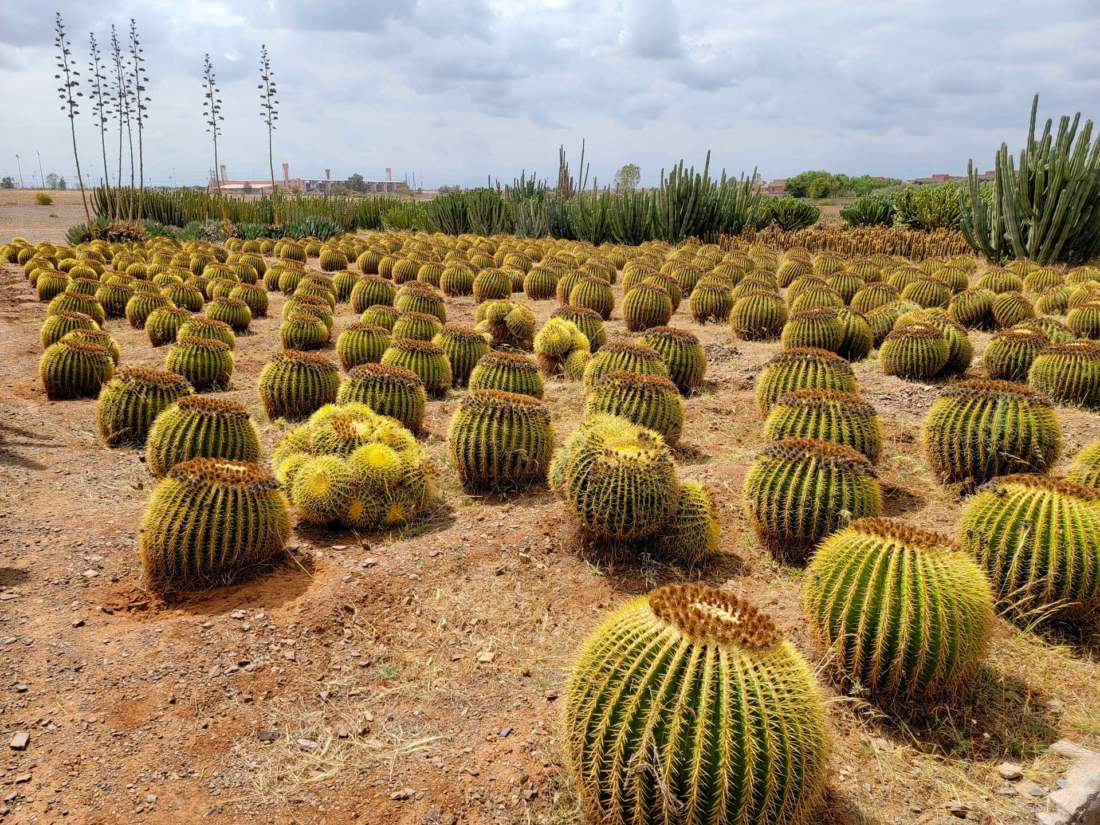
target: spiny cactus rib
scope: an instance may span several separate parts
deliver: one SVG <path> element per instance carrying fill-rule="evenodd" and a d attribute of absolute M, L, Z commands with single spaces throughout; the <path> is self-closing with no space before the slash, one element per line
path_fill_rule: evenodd
<path fill-rule="evenodd" d="M 658 353 L 644 344 L 621 341 L 612 341 L 595 353 L 585 369 L 584 382 L 586 386 L 592 386 L 607 373 L 618 370 L 668 377 L 668 369 L 664 361 Z"/>
<path fill-rule="evenodd" d="M 258 381 L 258 395 L 269 419 L 283 418 L 294 420 L 305 418 L 324 405 L 335 402 L 340 380 L 337 365 L 319 353 L 286 349 L 273 357 L 261 370 Z"/>
<path fill-rule="evenodd" d="M 432 342 L 438 346 L 447 357 L 452 369 L 452 381 L 454 386 L 464 386 L 469 382 L 472 372 L 480 359 L 489 354 L 490 348 L 483 335 L 473 328 L 457 324 L 447 324 L 433 337 Z"/>
<path fill-rule="evenodd" d="M 1026 382 L 1031 365 L 1040 352 L 1048 346 L 1050 341 L 1047 335 L 1038 329 L 1015 327 L 998 333 L 988 344 L 983 357 L 987 372 L 992 379 L 1016 382 Z"/>
<path fill-rule="evenodd" d="M 950 695 L 970 682 L 989 643 L 994 619 L 993 591 L 983 571 L 946 536 L 912 527 L 895 519 L 869 518 L 855 520 L 823 541 L 808 568 L 803 589 L 803 606 L 818 641 L 845 675 L 870 690 L 873 696 L 923 700 Z"/>
<path fill-rule="evenodd" d="M 341 368 L 348 370 L 363 363 L 378 363 L 391 341 L 389 333 L 382 327 L 360 322 L 349 324 L 338 337 L 335 346 Z"/>
<path fill-rule="evenodd" d="M 659 558 L 671 560 L 690 567 L 705 561 L 719 553 L 720 526 L 710 493 L 697 481 L 688 479 L 681 481 L 679 499 L 676 512 L 654 543 L 655 553 Z"/>
<path fill-rule="evenodd" d="M 218 340 L 198 338 L 177 335 L 176 343 L 170 349 L 165 359 L 165 369 L 183 375 L 198 392 L 228 387 L 234 366 L 233 354 L 225 344 Z"/>
<path fill-rule="evenodd" d="M 851 447 L 865 456 L 872 464 L 876 464 L 881 456 L 883 439 L 882 428 L 874 407 L 854 393 L 819 389 L 800 389 L 782 396 L 771 409 L 764 426 L 765 437 L 773 441 L 789 438 L 798 438 L 823 440 Z"/>
<path fill-rule="evenodd" d="M 1068 480 L 1100 490 L 1100 438 L 1083 447 L 1073 458 L 1066 474 Z"/>
<path fill-rule="evenodd" d="M 486 390 L 472 389 L 461 401 L 450 423 L 448 434 L 448 451 L 451 462 L 465 486 L 475 489 L 498 489 L 524 486 L 545 479 L 553 447 L 553 434 L 548 407 L 530 396 L 490 389 Z"/>
<path fill-rule="evenodd" d="M 352 368 L 340 385 L 336 399 L 338 405 L 353 402 L 364 404 L 378 414 L 394 418 L 414 433 L 422 431 L 427 398 L 424 384 L 416 374 L 407 369 L 371 363 L 365 363 Z"/>
<path fill-rule="evenodd" d="M 884 374 L 906 379 L 921 380 L 934 377 L 947 366 L 950 356 L 950 346 L 942 332 L 930 323 L 915 323 L 890 331 L 880 349 L 880 358 Z"/>
<path fill-rule="evenodd" d="M 380 363 L 386 366 L 400 367 L 412 370 L 423 382 L 430 397 L 437 398 L 445 396 L 452 384 L 452 371 L 449 361 L 441 348 L 432 342 L 403 339 L 394 339 L 387 350 L 383 353 Z"/>
<path fill-rule="evenodd" d="M 179 374 L 158 370 L 139 368 L 122 368 L 103 387 L 98 398 L 96 418 L 98 431 L 105 444 L 110 447 L 126 446 L 144 446 L 149 430 L 160 413 L 180 398 L 193 392 L 191 385 Z"/>
<path fill-rule="evenodd" d="M 734 595 L 702 585 L 669 585 L 630 602 L 607 617 L 582 646 L 568 680 L 564 712 L 568 765 L 586 820 L 611 825 L 650 823 L 717 825 L 801 825 L 807 823 L 825 785 L 827 749 L 823 703 L 808 665 L 767 616 Z"/>
<path fill-rule="evenodd" d="M 684 395 L 689 395 L 702 383 L 706 370 L 706 358 L 698 337 L 689 332 L 669 327 L 655 327 L 648 330 L 638 338 L 638 343 L 653 349 L 664 361 L 668 370 L 669 377 Z"/>
<path fill-rule="evenodd" d="M 768 361 L 758 376 L 755 385 L 755 396 L 758 409 L 765 414 L 769 412 L 773 404 L 789 392 L 801 389 L 826 389 L 854 393 L 859 391 L 853 371 L 847 361 L 835 353 L 815 348 L 800 348 L 779 352 Z"/>
<path fill-rule="evenodd" d="M 78 329 L 68 333 L 59 341 L 47 347 L 39 361 L 38 372 L 48 398 L 52 400 L 61 400 L 97 397 L 102 386 L 110 380 L 114 372 L 114 363 L 107 348 L 90 341 L 75 340 L 72 336 L 95 331 Z"/>
<path fill-rule="evenodd" d="M 259 460 L 260 448 L 258 432 L 245 407 L 237 402 L 198 395 L 184 395 L 156 417 L 146 440 L 146 465 L 155 477 L 163 477 L 175 464 L 195 458 L 213 458 L 252 462 Z"/>
<path fill-rule="evenodd" d="M 579 520 L 583 530 L 599 542 L 630 542 L 658 534 L 675 514 L 679 498 L 679 486 L 670 450 L 659 434 L 614 416 L 595 415 L 584 422 L 573 439 L 560 449 L 560 483 L 557 487 Z"/>
<path fill-rule="evenodd" d="M 603 376 L 587 393 L 584 409 L 585 418 L 600 414 L 619 416 L 633 423 L 659 433 L 670 446 L 675 446 L 681 434 L 684 420 L 684 403 L 675 384 L 668 379 L 657 375 L 646 375 L 623 371 L 613 371 Z"/>
<path fill-rule="evenodd" d="M 745 512 L 761 544 L 780 558 L 792 561 L 802 561 L 820 540 L 831 533 L 849 516 L 859 517 L 880 515 L 882 510 L 881 490 L 872 465 L 862 454 L 847 446 L 819 440 L 791 438 L 774 442 L 763 449 L 750 467 L 744 482 L 743 501 Z"/>
<path fill-rule="evenodd" d="M 968 501 L 959 524 L 959 540 L 964 549 L 978 559 L 991 579 L 996 596 L 1006 609 L 1026 620 L 1062 614 L 1090 619 L 1100 611 L 1100 491 L 1078 484 L 1037 475 L 1009 475 L 990 482 Z"/>
<path fill-rule="evenodd" d="M 544 396 L 544 381 L 535 361 L 526 355 L 502 351 L 491 351 L 481 357 L 471 372 L 468 381 L 470 390 L 498 390 L 526 395 L 539 399 Z"/>
<path fill-rule="evenodd" d="M 284 549 L 291 531 L 287 501 L 279 485 L 268 472 L 256 464 L 222 459 L 199 458 L 176 465 L 154 490 L 142 519 L 139 548 L 145 582 L 158 592 L 211 584 L 251 566 L 272 560 Z"/>
<path fill-rule="evenodd" d="M 1040 352 L 1031 365 L 1028 376 L 1028 384 L 1059 403 L 1074 404 L 1094 408 L 1100 406 L 1100 342 L 1082 340 L 1052 345 Z"/>

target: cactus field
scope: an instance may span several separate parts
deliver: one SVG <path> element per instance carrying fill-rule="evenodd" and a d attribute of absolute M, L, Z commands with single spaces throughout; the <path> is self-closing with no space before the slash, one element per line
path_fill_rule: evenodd
<path fill-rule="evenodd" d="M 3 224 L 0 239 L 0 732 L 12 742 L 0 759 L 0 823 L 394 823 L 398 825 L 895 825 L 1028 825 L 1043 811 L 1064 767 L 1048 748 L 1062 738 L 1100 751 L 1100 263 L 1031 263 L 997 247 L 998 264 L 933 242 L 916 257 L 854 249 L 794 231 L 629 244 L 385 229 L 307 238 L 66 242 L 54 226 Z M 1005 781 L 1001 763 L 1019 764 L 1023 780 Z"/>

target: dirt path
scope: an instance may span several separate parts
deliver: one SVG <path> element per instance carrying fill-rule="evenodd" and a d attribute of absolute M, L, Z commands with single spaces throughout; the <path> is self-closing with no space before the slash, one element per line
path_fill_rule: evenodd
<path fill-rule="evenodd" d="M 756 546 L 738 503 L 745 466 L 761 445 L 761 420 L 751 400 L 753 377 L 779 345 L 732 342 L 725 327 L 699 327 L 681 306 L 674 323 L 699 333 L 707 346 L 709 387 L 691 400 L 678 461 L 685 476 L 702 479 L 715 494 L 723 527 L 723 560 L 709 569 L 687 573 L 652 563 L 617 568 L 578 556 L 561 504 L 543 489 L 507 500 L 474 499 L 459 489 L 445 461 L 445 431 L 458 395 L 429 404 L 427 448 L 439 466 L 443 507 L 429 523 L 384 537 L 298 530 L 292 560 L 266 577 L 170 606 L 151 606 L 138 587 L 135 529 L 152 483 L 137 451 L 104 449 L 95 441 L 93 401 L 47 402 L 36 378 L 39 326 L 45 313 L 17 267 L 3 266 L 0 292 L 0 736 L 29 732 L 29 747 L 0 755 L 0 820 L 9 823 L 176 823 L 203 817 L 214 823 L 570 823 L 575 814 L 558 755 L 559 689 L 572 652 L 605 610 L 664 581 L 697 577 L 745 595 L 767 610 L 811 661 L 819 661 L 798 608 L 800 571 L 779 565 Z M 1007 790 L 993 768 L 1005 758 L 1025 762 L 1029 777 L 1050 785 L 1052 764 L 1029 762 L 1060 736 L 1100 745 L 1098 673 L 1086 640 L 1060 646 L 999 622 L 992 653 L 971 696 L 914 720 L 889 716 L 856 698 L 829 693 L 835 747 L 829 796 L 814 822 L 852 825 L 954 822 L 945 805 L 964 803 L 978 822 L 1030 823 L 1036 799 Z M 937 388 L 884 377 L 873 358 L 856 367 L 863 393 L 878 407 L 888 436 L 881 469 L 889 514 L 952 533 L 961 507 L 931 477 L 917 449 L 918 428 Z M 257 372 L 275 349 L 280 296 L 272 295 L 271 315 L 238 341 L 233 397 L 264 421 L 255 393 Z M 580 419 L 582 386 L 550 381 L 546 392 L 559 442 Z M 122 345 L 124 364 L 158 366 L 165 355 L 122 320 L 106 325 Z M 1100 416 L 1060 408 L 1067 456 L 1099 431 Z M 448 301 L 449 320 L 473 321 L 469 298 Z M 285 428 L 260 424 L 268 454 Z M 346 304 L 339 306 L 337 329 L 355 319 Z M 541 322 L 553 308 L 552 301 L 534 305 Z M 989 337 L 973 335 L 979 354 Z"/>

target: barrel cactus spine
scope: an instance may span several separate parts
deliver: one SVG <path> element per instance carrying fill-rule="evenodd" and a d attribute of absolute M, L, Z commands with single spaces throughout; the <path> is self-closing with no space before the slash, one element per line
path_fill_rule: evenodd
<path fill-rule="evenodd" d="M 258 380 L 258 395 L 269 419 L 284 418 L 288 420 L 298 420 L 306 417 L 324 405 L 335 402 L 340 380 L 337 365 L 320 353 L 286 349 L 277 354 L 261 369 Z"/>
<path fill-rule="evenodd" d="M 451 462 L 465 486 L 475 489 L 498 489 L 522 487 L 545 479 L 553 448 L 553 431 L 548 408 L 540 401 L 530 396 L 496 390 L 472 390 L 462 399 L 452 418 L 448 432 L 448 451 Z"/>
<path fill-rule="evenodd" d="M 564 711 L 567 763 L 586 819 L 611 825 L 634 823 L 739 823 L 743 825 L 802 825 L 808 821 L 823 789 L 828 767 L 824 706 L 810 668 L 767 616 L 733 594 L 703 585 L 669 585 L 631 601 L 608 616 L 583 645 L 568 679 Z M 656 765 L 656 770 L 637 771 L 637 764 Z"/>
<path fill-rule="evenodd" d="M 259 433 L 243 405 L 227 399 L 217 399 L 199 395 L 183 395 L 156 417 L 146 439 L 146 466 L 155 477 L 162 477 L 176 464 L 194 458 L 213 458 L 255 462 L 260 458 Z"/>
<path fill-rule="evenodd" d="M 180 398 L 193 392 L 191 385 L 179 374 L 159 370 L 140 368 L 122 368 L 103 387 L 98 398 L 96 416 L 97 430 L 103 442 L 109 447 L 132 446 L 144 447 L 149 431 L 158 415 Z"/>

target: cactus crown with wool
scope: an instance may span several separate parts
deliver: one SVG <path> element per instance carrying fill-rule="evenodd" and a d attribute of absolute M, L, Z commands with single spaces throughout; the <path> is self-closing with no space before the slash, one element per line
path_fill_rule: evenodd
<path fill-rule="evenodd" d="M 553 448 L 554 439 L 549 410 L 542 402 L 528 395 L 493 389 L 471 389 L 461 401 L 451 420 L 448 432 L 448 452 L 453 465 L 464 485 L 476 489 L 499 489 L 525 486 L 545 479 Z"/>
<path fill-rule="evenodd" d="M 844 674 L 876 695 L 910 699 L 946 696 L 970 683 L 990 639 L 994 616 L 992 589 L 983 571 L 946 536 L 916 528 L 894 519 L 868 518 L 855 520 L 823 541 L 808 568 L 803 589 L 803 606 L 818 641 Z"/>
<path fill-rule="evenodd" d="M 585 818 L 608 825 L 647 823 L 698 823 L 702 825 L 800 825 L 807 822 L 825 785 L 827 754 L 824 707 L 810 669 L 767 616 L 732 594 L 703 585 L 668 585 L 630 602 L 609 615 L 583 645 L 569 677 L 564 712 L 568 764 Z"/>
<path fill-rule="evenodd" d="M 251 566 L 270 561 L 282 551 L 290 535 L 291 525 L 286 499 L 278 482 L 258 464 L 222 459 L 197 458 L 175 465 L 154 490 L 142 518 L 139 546 L 144 578 L 147 584 L 158 591 L 175 590 L 218 582 Z"/>
<path fill-rule="evenodd" d="M 1080 484 L 1039 475 L 1023 474 L 1001 477 L 989 483 L 967 502 L 959 527 L 960 544 L 986 569 L 999 601 L 1013 613 L 1027 620 L 1059 614 L 1092 618 L 1100 611 L 1100 491 Z"/>
<path fill-rule="evenodd" d="M 833 532 L 848 515 L 858 517 L 881 515 L 882 506 L 881 490 L 873 466 L 864 455 L 844 445 L 814 439 L 788 438 L 771 443 L 760 452 L 745 477 L 743 499 L 745 511 L 761 544 L 778 556 L 794 561 L 802 560 L 821 539 Z"/>

